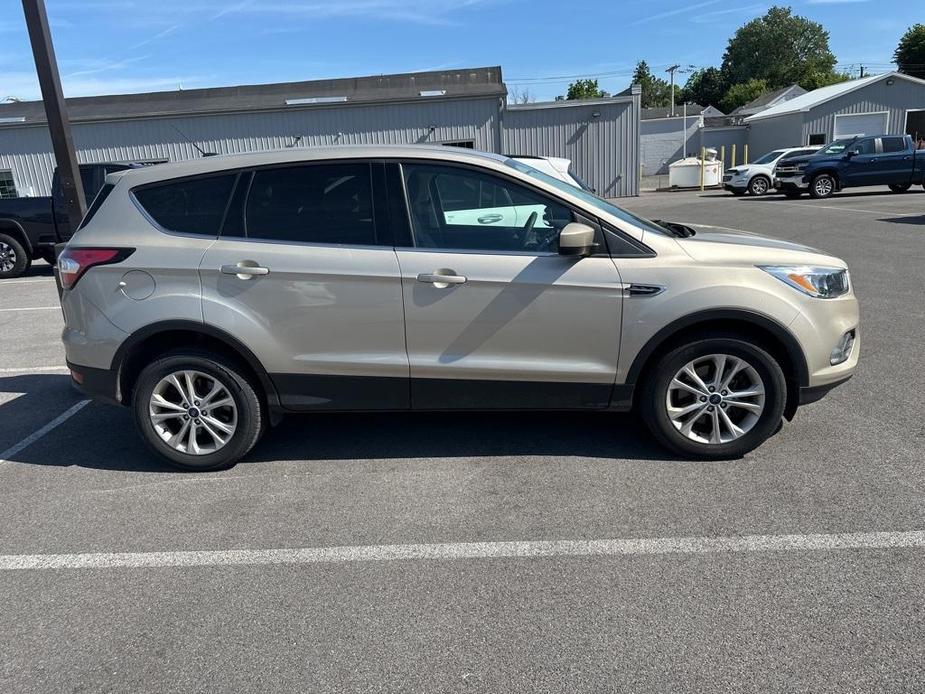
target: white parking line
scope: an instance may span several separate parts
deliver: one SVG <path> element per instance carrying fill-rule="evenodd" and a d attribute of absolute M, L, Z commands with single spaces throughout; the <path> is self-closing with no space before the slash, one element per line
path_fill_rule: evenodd
<path fill-rule="evenodd" d="M 15 284 L 44 283 L 54 283 L 54 278 L 53 277 L 49 278 L 42 278 L 22 279 L 18 279 L 0 280 L 0 286 Z"/>
<path fill-rule="evenodd" d="M 42 366 L 38 367 L 28 367 L 6 368 L 0 368 L 0 374 L 17 374 L 40 373 L 50 372 L 59 373 L 68 373 L 71 371 L 65 366 Z"/>
<path fill-rule="evenodd" d="M 920 216 L 923 212 L 896 212 L 888 209 L 884 210 L 874 210 L 828 205 L 819 205 L 812 203 L 797 203 L 785 202 L 778 200 L 769 201 L 765 204 L 781 205 L 795 207 L 823 209 L 862 213 L 878 215 L 887 215 L 897 217 L 916 216 Z"/>
<path fill-rule="evenodd" d="M 0 309 L 0 312 L 24 312 L 28 311 L 61 310 L 61 306 L 50 306 L 46 307 L 35 307 L 13 308 L 4 308 Z"/>
<path fill-rule="evenodd" d="M 84 400 L 77 403 L 50 422 L 33 433 L 10 448 L 0 453 L 0 465 L 9 462 L 13 457 L 26 448 L 63 423 L 78 412 L 90 402 L 90 400 Z"/>
<path fill-rule="evenodd" d="M 900 531 L 838 534 L 768 535 L 590 540 L 565 540 L 353 546 L 292 549 L 56 554 L 20 555 L 0 555 L 0 571 L 20 570 L 191 567 L 241 565 L 279 565 L 423 560 L 432 561 L 474 559 L 654 555 L 719 554 L 777 551 L 824 551 L 870 549 L 925 548 L 925 531 Z"/>

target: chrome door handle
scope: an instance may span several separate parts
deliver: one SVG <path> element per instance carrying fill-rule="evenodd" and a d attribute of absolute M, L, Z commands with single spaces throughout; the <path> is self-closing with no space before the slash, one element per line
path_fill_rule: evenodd
<path fill-rule="evenodd" d="M 489 214 L 478 217 L 477 220 L 480 224 L 488 224 L 497 222 L 503 220 L 503 215 L 499 214 Z"/>
<path fill-rule="evenodd" d="M 229 264 L 221 266 L 221 274 L 234 275 L 240 279 L 250 279 L 255 276 L 265 276 L 271 272 L 268 268 L 258 266 L 252 261 L 242 261 L 237 264 Z"/>
<path fill-rule="evenodd" d="M 450 271 L 441 270 L 434 273 L 422 273 L 417 275 L 417 282 L 429 283 L 439 288 L 444 288 L 450 285 L 461 284 L 465 283 L 468 279 L 464 276 L 458 275 Z"/>

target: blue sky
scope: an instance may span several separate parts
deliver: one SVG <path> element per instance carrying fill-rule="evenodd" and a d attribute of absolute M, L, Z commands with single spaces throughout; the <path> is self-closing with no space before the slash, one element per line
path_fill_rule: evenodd
<path fill-rule="evenodd" d="M 643 58 L 660 74 L 670 63 L 698 66 L 718 65 L 728 37 L 744 21 L 763 14 L 772 3 L 749 0 L 654 0 L 570 2 L 543 0 L 133 0 L 46 0 L 66 96 L 74 96 L 300 80 L 500 64 L 509 87 L 528 90 L 536 100 L 553 99 L 576 76 L 597 76 L 603 88 L 615 92 L 627 86 L 634 63 Z M 885 72 L 899 37 L 915 20 L 914 3 L 891 0 L 805 0 L 790 4 L 797 13 L 821 22 L 830 31 L 832 48 L 843 68 L 863 63 Z M 19 0 L 4 0 L 0 20 L 0 97 L 38 98 L 39 91 Z"/>

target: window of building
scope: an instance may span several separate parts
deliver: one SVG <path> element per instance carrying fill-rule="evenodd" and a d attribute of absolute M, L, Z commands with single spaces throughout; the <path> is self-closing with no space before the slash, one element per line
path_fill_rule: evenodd
<path fill-rule="evenodd" d="M 810 134 L 807 145 L 824 145 L 826 142 L 826 135 L 823 133 Z"/>
<path fill-rule="evenodd" d="M 470 149 L 474 149 L 474 140 L 467 140 L 465 141 L 455 141 L 445 142 L 439 143 L 445 146 L 452 147 L 456 147 Z"/>
<path fill-rule="evenodd" d="M 246 231 L 247 237 L 279 241 L 330 244 L 376 245 L 377 241 L 374 219 L 370 165 L 363 163 L 330 163 L 263 169 L 255 172 L 245 207 Z"/>
<path fill-rule="evenodd" d="M 461 250 L 534 252 L 557 252 L 559 231 L 573 219 L 571 209 L 540 194 L 501 178 L 470 169 L 420 164 L 403 165 L 411 212 L 416 247 Z"/>
<path fill-rule="evenodd" d="M 11 198 L 18 197 L 12 172 L 8 170 L 0 171 L 0 199 Z"/>
<path fill-rule="evenodd" d="M 164 229 L 171 231 L 212 236 L 217 235 L 237 174 L 224 174 L 224 175 L 200 177 L 148 186 L 133 192 L 136 198 L 146 212 Z"/>

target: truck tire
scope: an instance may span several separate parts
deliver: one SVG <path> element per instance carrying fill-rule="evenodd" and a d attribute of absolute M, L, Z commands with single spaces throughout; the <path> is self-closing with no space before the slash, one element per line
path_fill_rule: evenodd
<path fill-rule="evenodd" d="M 5 233 L 0 233 L 0 279 L 5 279 L 19 277 L 25 274 L 31 265 L 31 259 L 23 246 L 19 240 Z"/>
<path fill-rule="evenodd" d="M 837 184 L 835 178 L 830 174 L 823 173 L 814 177 L 810 184 L 809 190 L 811 197 L 818 199 L 824 199 L 832 196 L 836 190 Z"/>
<path fill-rule="evenodd" d="M 908 191 L 911 187 L 911 183 L 906 183 L 904 184 L 891 184 L 888 186 L 891 191 L 895 193 L 904 193 Z"/>

